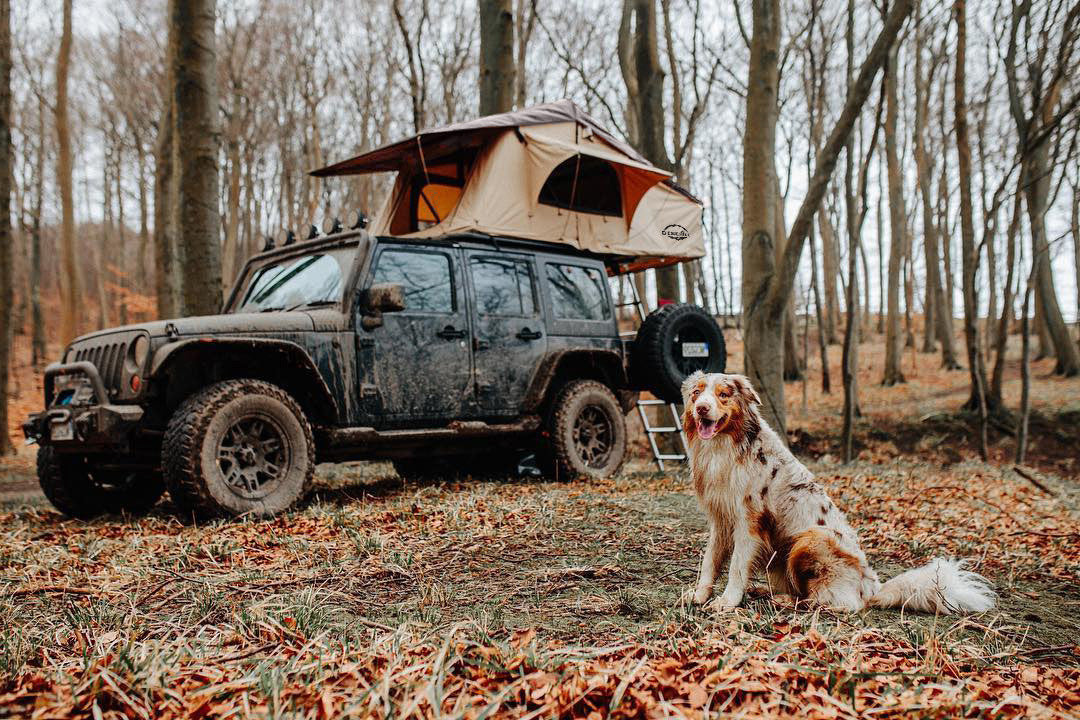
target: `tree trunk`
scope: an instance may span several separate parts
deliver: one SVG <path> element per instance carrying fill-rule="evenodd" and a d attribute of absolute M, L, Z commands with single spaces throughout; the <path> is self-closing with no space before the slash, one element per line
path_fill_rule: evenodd
<path fill-rule="evenodd" d="M 166 63 L 162 102 L 162 115 L 159 119 L 154 150 L 154 259 L 154 269 L 158 318 L 172 318 L 181 315 L 180 303 L 179 266 L 177 233 L 176 170 L 174 159 L 173 78 L 172 66 L 175 53 L 175 29 L 170 21 L 166 50 Z M 169 0 L 168 15 L 172 17 L 175 0 Z"/>
<path fill-rule="evenodd" d="M 1022 207 L 1022 195 L 1016 192 L 1013 211 L 1006 239 L 1006 278 L 1001 316 L 995 338 L 995 362 L 992 374 L 990 392 L 988 398 L 988 406 L 1001 409 L 1003 405 L 1003 378 L 1009 332 L 1009 321 L 1014 300 L 1013 289 L 1016 258 L 1016 238 L 1020 228 Z"/>
<path fill-rule="evenodd" d="M 479 0 L 480 51 L 479 86 L 479 111 L 482 116 L 513 110 L 515 91 L 514 26 L 512 0 Z"/>
<path fill-rule="evenodd" d="M 813 231 L 808 232 L 808 239 L 810 247 L 811 275 L 811 288 L 813 295 L 816 313 L 817 329 L 817 337 L 822 368 L 822 393 L 827 394 L 831 393 L 827 346 L 827 342 L 824 323 L 825 323 L 820 290 L 819 289 L 817 262 Z"/>
<path fill-rule="evenodd" d="M 886 95 L 885 143 L 889 200 L 890 240 L 888 267 L 887 311 L 885 343 L 885 362 L 883 384 L 889 386 L 906 382 L 901 369 L 902 353 L 902 342 L 900 322 L 900 276 L 905 244 L 906 222 L 906 210 L 903 198 L 903 184 L 897 145 L 898 98 L 897 93 L 897 51 L 895 47 L 889 52 L 889 60 L 885 73 Z"/>
<path fill-rule="evenodd" d="M 215 0 L 188 0 L 175 2 L 171 19 L 175 28 L 176 56 L 173 64 L 174 80 L 174 110 L 175 142 L 181 150 L 178 163 L 179 187 L 178 198 L 180 224 L 178 238 L 183 252 L 182 275 L 183 310 L 185 315 L 207 315 L 219 312 L 222 299 L 218 157 L 220 138 L 218 119 L 215 43 Z"/>
<path fill-rule="evenodd" d="M 742 294 L 744 349 L 744 371 L 757 389 L 763 403 L 762 411 L 766 420 L 783 439 L 786 435 L 783 377 L 783 304 L 778 312 L 769 312 L 764 303 L 771 279 L 776 273 L 776 219 L 775 135 L 778 112 L 778 57 L 781 29 L 780 0 L 752 0 L 753 33 L 751 40 L 746 101 L 746 117 L 755 120 L 746 124 L 743 139 L 743 203 Z"/>
<path fill-rule="evenodd" d="M 0 456 L 15 453 L 8 431 L 9 374 L 12 336 L 13 274 L 13 236 L 11 220 L 12 150 L 11 127 L 12 105 L 11 81 L 12 69 L 12 44 L 9 0 L 0 0 Z"/>
<path fill-rule="evenodd" d="M 61 265 L 61 317 L 60 342 L 65 345 L 71 342 L 79 332 L 78 311 L 81 299 L 79 272 L 75 257 L 72 157 L 68 111 L 68 81 L 72 41 L 72 0 L 63 0 L 62 34 L 56 63 L 56 102 L 54 108 L 57 139 L 57 180 L 61 201 L 60 261 Z"/>
<path fill-rule="evenodd" d="M 238 252 L 240 224 L 241 163 L 240 138 L 230 133 L 226 150 L 227 162 L 226 219 L 224 243 L 222 249 L 222 286 L 224 291 L 228 291 L 236 272 L 235 264 Z M 235 108 L 239 103 L 234 103 Z"/>
<path fill-rule="evenodd" d="M 986 379 L 978 340 L 977 301 L 975 284 L 978 265 L 978 255 L 975 247 L 971 184 L 971 155 L 967 121 L 966 90 L 966 0 L 955 0 L 954 11 L 957 27 L 954 93 L 955 126 L 960 192 L 960 206 L 962 261 L 962 277 L 964 308 L 964 331 L 972 388 L 973 409 L 977 409 L 980 419 L 980 453 L 983 460 L 988 458 L 987 428 Z"/>
<path fill-rule="evenodd" d="M 1078 343 L 1080 343 L 1080 185 L 1074 185 L 1072 189 L 1071 218 L 1071 230 L 1073 239 L 1075 268 L 1074 285 L 1076 289 L 1076 311 L 1075 322 L 1078 332 Z"/>

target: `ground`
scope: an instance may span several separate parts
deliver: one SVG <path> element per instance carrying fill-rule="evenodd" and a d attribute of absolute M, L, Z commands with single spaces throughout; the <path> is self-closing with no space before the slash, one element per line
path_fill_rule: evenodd
<path fill-rule="evenodd" d="M 1027 465 L 1013 469 L 1014 439 L 995 426 L 990 464 L 977 460 L 967 418 L 954 414 L 967 396 L 967 373 L 939 371 L 936 355 L 905 354 L 906 386 L 881 389 L 879 338 L 862 346 L 860 458 L 847 467 L 837 462 L 840 392 L 820 394 L 820 367 L 811 361 L 804 409 L 800 382 L 787 385 L 792 444 L 856 526 L 871 562 L 885 578 L 937 555 L 962 557 L 991 580 L 1001 597 L 997 611 L 965 617 L 935 617 L 890 611 L 837 613 L 771 596 L 764 586 L 738 611 L 689 608 L 680 598 L 695 578 L 705 527 L 681 467 L 658 473 L 640 452 L 613 481 L 544 482 L 522 479 L 404 484 L 387 464 L 320 466 L 316 491 L 300 509 L 271 521 L 240 520 L 199 526 L 181 523 L 166 500 L 146 519 L 110 518 L 90 523 L 62 520 L 33 489 L 27 450 L 10 467 L 0 506 L 0 715 L 47 717 L 360 716 L 756 716 L 1075 717 L 1080 698 L 1080 469 L 1076 462 L 1080 381 L 1050 377 L 1047 361 L 1035 363 L 1034 405 L 1040 412 Z M 1006 401 L 1016 407 L 1016 362 L 1007 371 Z M 739 366 L 737 333 L 729 330 L 733 366 Z M 834 383 L 838 385 L 839 348 L 830 349 Z M 17 402 L 33 406 L 32 390 Z"/>

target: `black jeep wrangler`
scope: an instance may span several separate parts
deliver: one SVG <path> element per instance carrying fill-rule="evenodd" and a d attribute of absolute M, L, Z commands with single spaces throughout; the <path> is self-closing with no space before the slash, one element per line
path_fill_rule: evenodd
<path fill-rule="evenodd" d="M 372 236 L 358 228 L 262 252 L 247 262 L 219 315 L 168 320 L 105 330 L 78 338 L 44 374 L 45 410 L 23 424 L 28 439 L 39 442 L 38 475 L 44 494 L 63 513 L 83 519 L 108 512 L 148 510 L 166 489 L 182 512 L 203 515 L 275 514 L 292 506 L 309 488 L 315 462 L 388 458 L 403 476 L 514 472 L 522 455 L 535 454 L 540 468 L 554 477 L 608 476 L 623 463 L 627 442 L 625 417 L 642 389 L 675 401 L 681 379 L 694 369 L 722 370 L 726 361 L 723 336 L 715 321 L 695 305 L 667 305 L 650 315 L 632 340 L 621 338 L 604 258 L 549 244 L 470 234 L 420 240 Z"/>

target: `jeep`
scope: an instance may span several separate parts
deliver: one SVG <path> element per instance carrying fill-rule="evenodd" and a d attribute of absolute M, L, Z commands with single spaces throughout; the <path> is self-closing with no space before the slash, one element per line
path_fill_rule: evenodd
<path fill-rule="evenodd" d="M 628 446 L 625 417 L 642 389 L 675 401 L 680 380 L 695 369 L 722 370 L 725 359 L 722 332 L 706 311 L 692 305 L 666 305 L 648 317 L 635 338 L 621 338 L 604 258 L 564 246 L 468 233 L 431 239 L 374 237 L 359 227 L 263 251 L 245 263 L 219 315 L 158 321 L 104 330 L 77 338 L 44 373 L 45 410 L 23 424 L 28 439 L 40 445 L 36 467 L 41 487 L 54 506 L 71 517 L 88 518 L 107 512 L 145 512 L 167 491 L 181 512 L 201 516 L 272 515 L 293 506 L 310 487 L 315 462 L 390 460 L 401 476 L 513 473 L 521 457 L 532 453 L 540 469 L 553 478 L 608 477 L 621 466 Z"/>

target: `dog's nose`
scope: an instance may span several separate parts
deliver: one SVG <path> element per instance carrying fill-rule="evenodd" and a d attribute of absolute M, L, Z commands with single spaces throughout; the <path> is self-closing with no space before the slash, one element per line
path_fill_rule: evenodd
<path fill-rule="evenodd" d="M 709 413 L 709 408 L 703 405 L 700 405 L 695 408 L 695 410 L 698 416 L 703 417 L 707 416 Z"/>

